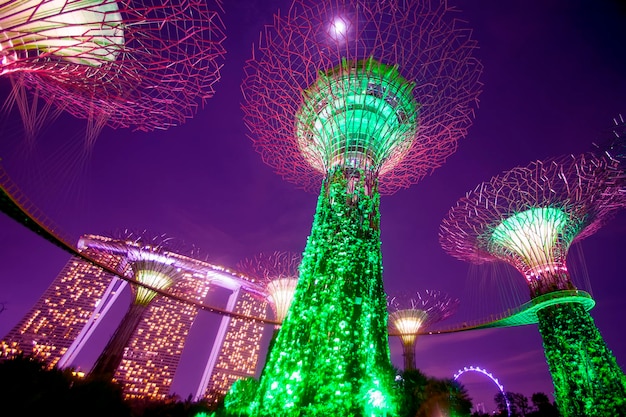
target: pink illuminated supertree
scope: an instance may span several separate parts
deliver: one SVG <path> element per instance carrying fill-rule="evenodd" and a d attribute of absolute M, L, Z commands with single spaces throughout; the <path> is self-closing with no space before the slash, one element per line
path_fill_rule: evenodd
<path fill-rule="evenodd" d="M 469 29 L 455 17 L 456 11 L 444 2 L 433 0 L 391 0 L 387 1 L 343 0 L 324 1 L 295 0 L 287 11 L 275 15 L 273 24 L 265 27 L 246 67 L 242 86 L 244 121 L 250 130 L 255 149 L 284 178 L 308 190 L 320 191 L 317 209 L 300 268 L 300 277 L 291 308 L 279 331 L 249 409 L 252 416 L 351 415 L 395 415 L 396 401 L 392 393 L 395 374 L 391 364 L 388 340 L 386 299 L 382 279 L 379 205 L 380 193 L 390 193 L 415 183 L 441 165 L 456 148 L 456 141 L 465 136 L 471 123 L 481 87 L 479 80 L 483 67 L 472 54 L 477 47 Z"/>
<path fill-rule="evenodd" d="M 221 61 L 225 52 L 222 45 L 225 35 L 220 15 L 222 8 L 220 0 L 197 1 L 189 0 L 176 0 L 159 2 L 146 0 L 0 0 L 0 76 L 8 77 L 14 82 L 13 99 L 18 101 L 27 130 L 36 129 L 43 121 L 30 113 L 24 89 L 31 91 L 35 101 L 39 97 L 47 104 L 43 107 L 61 109 L 89 121 L 88 138 L 92 139 L 103 126 L 131 128 L 144 131 L 168 128 L 184 122 L 195 114 L 199 105 L 214 95 L 214 85 L 220 77 Z"/>
<path fill-rule="evenodd" d="M 237 269 L 258 282 L 263 285 L 267 292 L 269 301 L 274 313 L 274 318 L 278 323 L 282 323 L 292 302 L 298 280 L 298 270 L 301 260 L 301 255 L 294 253 L 277 251 L 269 254 L 265 253 L 260 253 L 252 258 L 247 258 L 237 264 Z M 280 324 L 274 326 L 279 329 Z"/>
<path fill-rule="evenodd" d="M 442 292 L 433 290 L 426 290 L 410 295 L 405 293 L 389 298 L 388 302 L 390 327 L 396 331 L 402 342 L 405 371 L 415 369 L 415 343 L 418 333 L 424 331 L 433 325 L 453 315 L 458 309 L 459 301 Z"/>
<path fill-rule="evenodd" d="M 162 236 L 153 236 L 144 232 L 140 233 L 126 231 L 124 235 L 114 241 L 109 245 L 102 245 L 100 249 L 104 252 L 119 256 L 120 252 L 125 254 L 119 267 L 122 270 L 130 270 L 134 279 L 141 283 L 160 290 L 166 290 L 172 287 L 182 276 L 179 269 L 175 264 L 175 259 L 165 253 L 172 244 L 172 239 Z M 140 322 L 144 313 L 151 303 L 159 294 L 147 287 L 136 285 L 131 285 L 132 301 L 119 325 L 96 361 L 89 374 L 90 378 L 112 379 L 123 358 L 124 350 Z"/>
<path fill-rule="evenodd" d="M 620 205 L 617 193 L 619 170 L 606 158 L 599 158 L 591 153 L 534 162 L 525 167 L 517 167 L 479 185 L 456 203 L 441 224 L 440 241 L 443 248 L 454 257 L 474 263 L 502 261 L 514 266 L 525 278 L 530 290 L 530 297 L 537 310 L 536 314 L 547 360 L 555 388 L 555 397 L 563 416 L 592 416 L 625 415 L 626 380 L 615 359 L 606 346 L 588 311 L 593 305 L 588 302 L 589 298 L 575 288 L 566 266 L 567 255 L 571 244 L 591 235 L 606 222 Z"/>

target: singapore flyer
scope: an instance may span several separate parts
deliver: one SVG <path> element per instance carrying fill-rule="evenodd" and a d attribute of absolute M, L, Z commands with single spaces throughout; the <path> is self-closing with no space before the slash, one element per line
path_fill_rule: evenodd
<path fill-rule="evenodd" d="M 508 399 L 505 393 L 503 385 L 500 383 L 496 377 L 485 369 L 478 367 L 473 366 L 469 366 L 459 370 L 454 374 L 454 380 L 458 380 L 459 377 L 465 373 L 470 372 L 475 372 L 480 373 L 488 377 L 498 388 L 502 394 L 506 404 L 507 410 L 507 415 L 509 416 L 511 415 L 510 408 L 510 404 Z"/>

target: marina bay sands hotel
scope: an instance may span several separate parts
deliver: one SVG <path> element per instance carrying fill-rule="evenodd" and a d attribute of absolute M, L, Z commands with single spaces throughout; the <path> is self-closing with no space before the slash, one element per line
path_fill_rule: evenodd
<path fill-rule="evenodd" d="M 227 392 L 234 381 L 255 375 L 263 342 L 271 337 L 270 325 L 242 317 L 268 318 L 268 298 L 262 286 L 246 276 L 216 265 L 171 252 L 161 252 L 179 272 L 179 278 L 169 291 L 181 298 L 203 303 L 213 295 L 221 301 L 225 310 L 237 314 L 225 315 L 202 311 L 198 306 L 167 296 L 156 297 L 147 308 L 124 350 L 122 360 L 113 377 L 123 385 L 125 396 L 164 399 L 172 395 L 171 388 L 184 355 L 188 336 L 195 330 L 206 346 L 205 352 L 194 359 L 194 368 L 202 371 L 192 394 L 195 401 L 203 399 L 214 402 Z M 22 352 L 42 359 L 51 366 L 76 369 L 77 358 L 96 342 L 99 327 L 118 310 L 128 307 L 128 294 L 133 284 L 79 257 L 72 257 L 28 314 L 0 341 L 0 354 L 7 356 Z M 95 235 L 83 235 L 77 245 L 81 252 L 102 263 L 123 269 L 130 252 L 137 249 L 134 242 L 122 241 Z M 196 329 L 200 322 L 212 322 L 210 333 Z"/>

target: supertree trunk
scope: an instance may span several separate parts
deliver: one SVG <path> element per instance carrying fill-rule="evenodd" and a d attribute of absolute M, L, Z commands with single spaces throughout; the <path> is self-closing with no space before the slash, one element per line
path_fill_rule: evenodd
<path fill-rule="evenodd" d="M 117 329 L 98 358 L 89 375 L 92 378 L 112 379 L 116 370 L 123 358 L 124 350 L 141 319 L 147 305 L 139 303 L 132 303 Z"/>
<path fill-rule="evenodd" d="M 374 180 L 362 171 L 335 169 L 324 182 L 312 228 L 303 256 L 299 281 L 290 311 L 280 329 L 261 378 L 259 389 L 251 410 L 253 416 L 380 416 L 395 415 L 395 402 L 391 393 L 394 375 L 390 359 L 387 331 L 386 295 L 383 288 L 380 240 L 379 197 Z"/>
<path fill-rule="evenodd" d="M 544 349 L 555 389 L 555 400 L 563 417 L 591 417 L 626 416 L 626 378 L 612 353 L 607 347 L 592 318 L 581 303 L 567 303 L 545 307 L 537 312 L 539 328 L 542 337 Z"/>
<path fill-rule="evenodd" d="M 415 343 L 414 341 L 410 343 L 402 343 L 403 350 L 404 366 L 404 371 L 415 370 Z"/>

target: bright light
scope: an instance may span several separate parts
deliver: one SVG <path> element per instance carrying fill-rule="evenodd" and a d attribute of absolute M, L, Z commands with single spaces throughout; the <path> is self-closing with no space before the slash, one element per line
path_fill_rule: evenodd
<path fill-rule="evenodd" d="M 295 278 L 279 278 L 272 281 L 268 284 L 267 289 L 270 295 L 270 299 L 276 316 L 276 320 L 282 323 L 292 302 L 298 280 L 299 279 Z"/>
<path fill-rule="evenodd" d="M 409 344 L 414 342 L 418 332 L 428 317 L 428 313 L 426 311 L 419 309 L 403 309 L 390 313 L 389 317 L 390 321 L 400 334 L 403 343 Z"/>
<path fill-rule="evenodd" d="M 62 0 L 37 1 L 33 0 L 15 2 L 4 2 L 0 27 L 7 28 L 2 30 L 1 49 L 7 49 L 6 53 L 17 59 L 16 51 L 35 50 L 42 54 L 49 54 L 59 56 L 68 61 L 80 64 L 99 66 L 108 61 L 114 61 L 123 48 L 124 40 L 123 22 L 117 2 L 113 0 L 89 0 L 69 2 Z M 2 59 L 3 65 L 12 59 L 6 55 Z"/>
<path fill-rule="evenodd" d="M 554 266 L 557 262 L 554 258 L 554 249 L 560 240 L 564 230 L 568 223 L 568 216 L 562 209 L 547 207 L 538 207 L 514 214 L 501 222 L 493 231 L 491 239 L 494 244 L 502 246 L 522 257 L 527 265 L 535 270 Z"/>
<path fill-rule="evenodd" d="M 333 19 L 329 26 L 329 30 L 328 31 L 330 36 L 335 40 L 341 39 L 345 39 L 347 35 L 349 29 L 349 25 L 348 21 L 344 18 L 338 16 Z"/>

